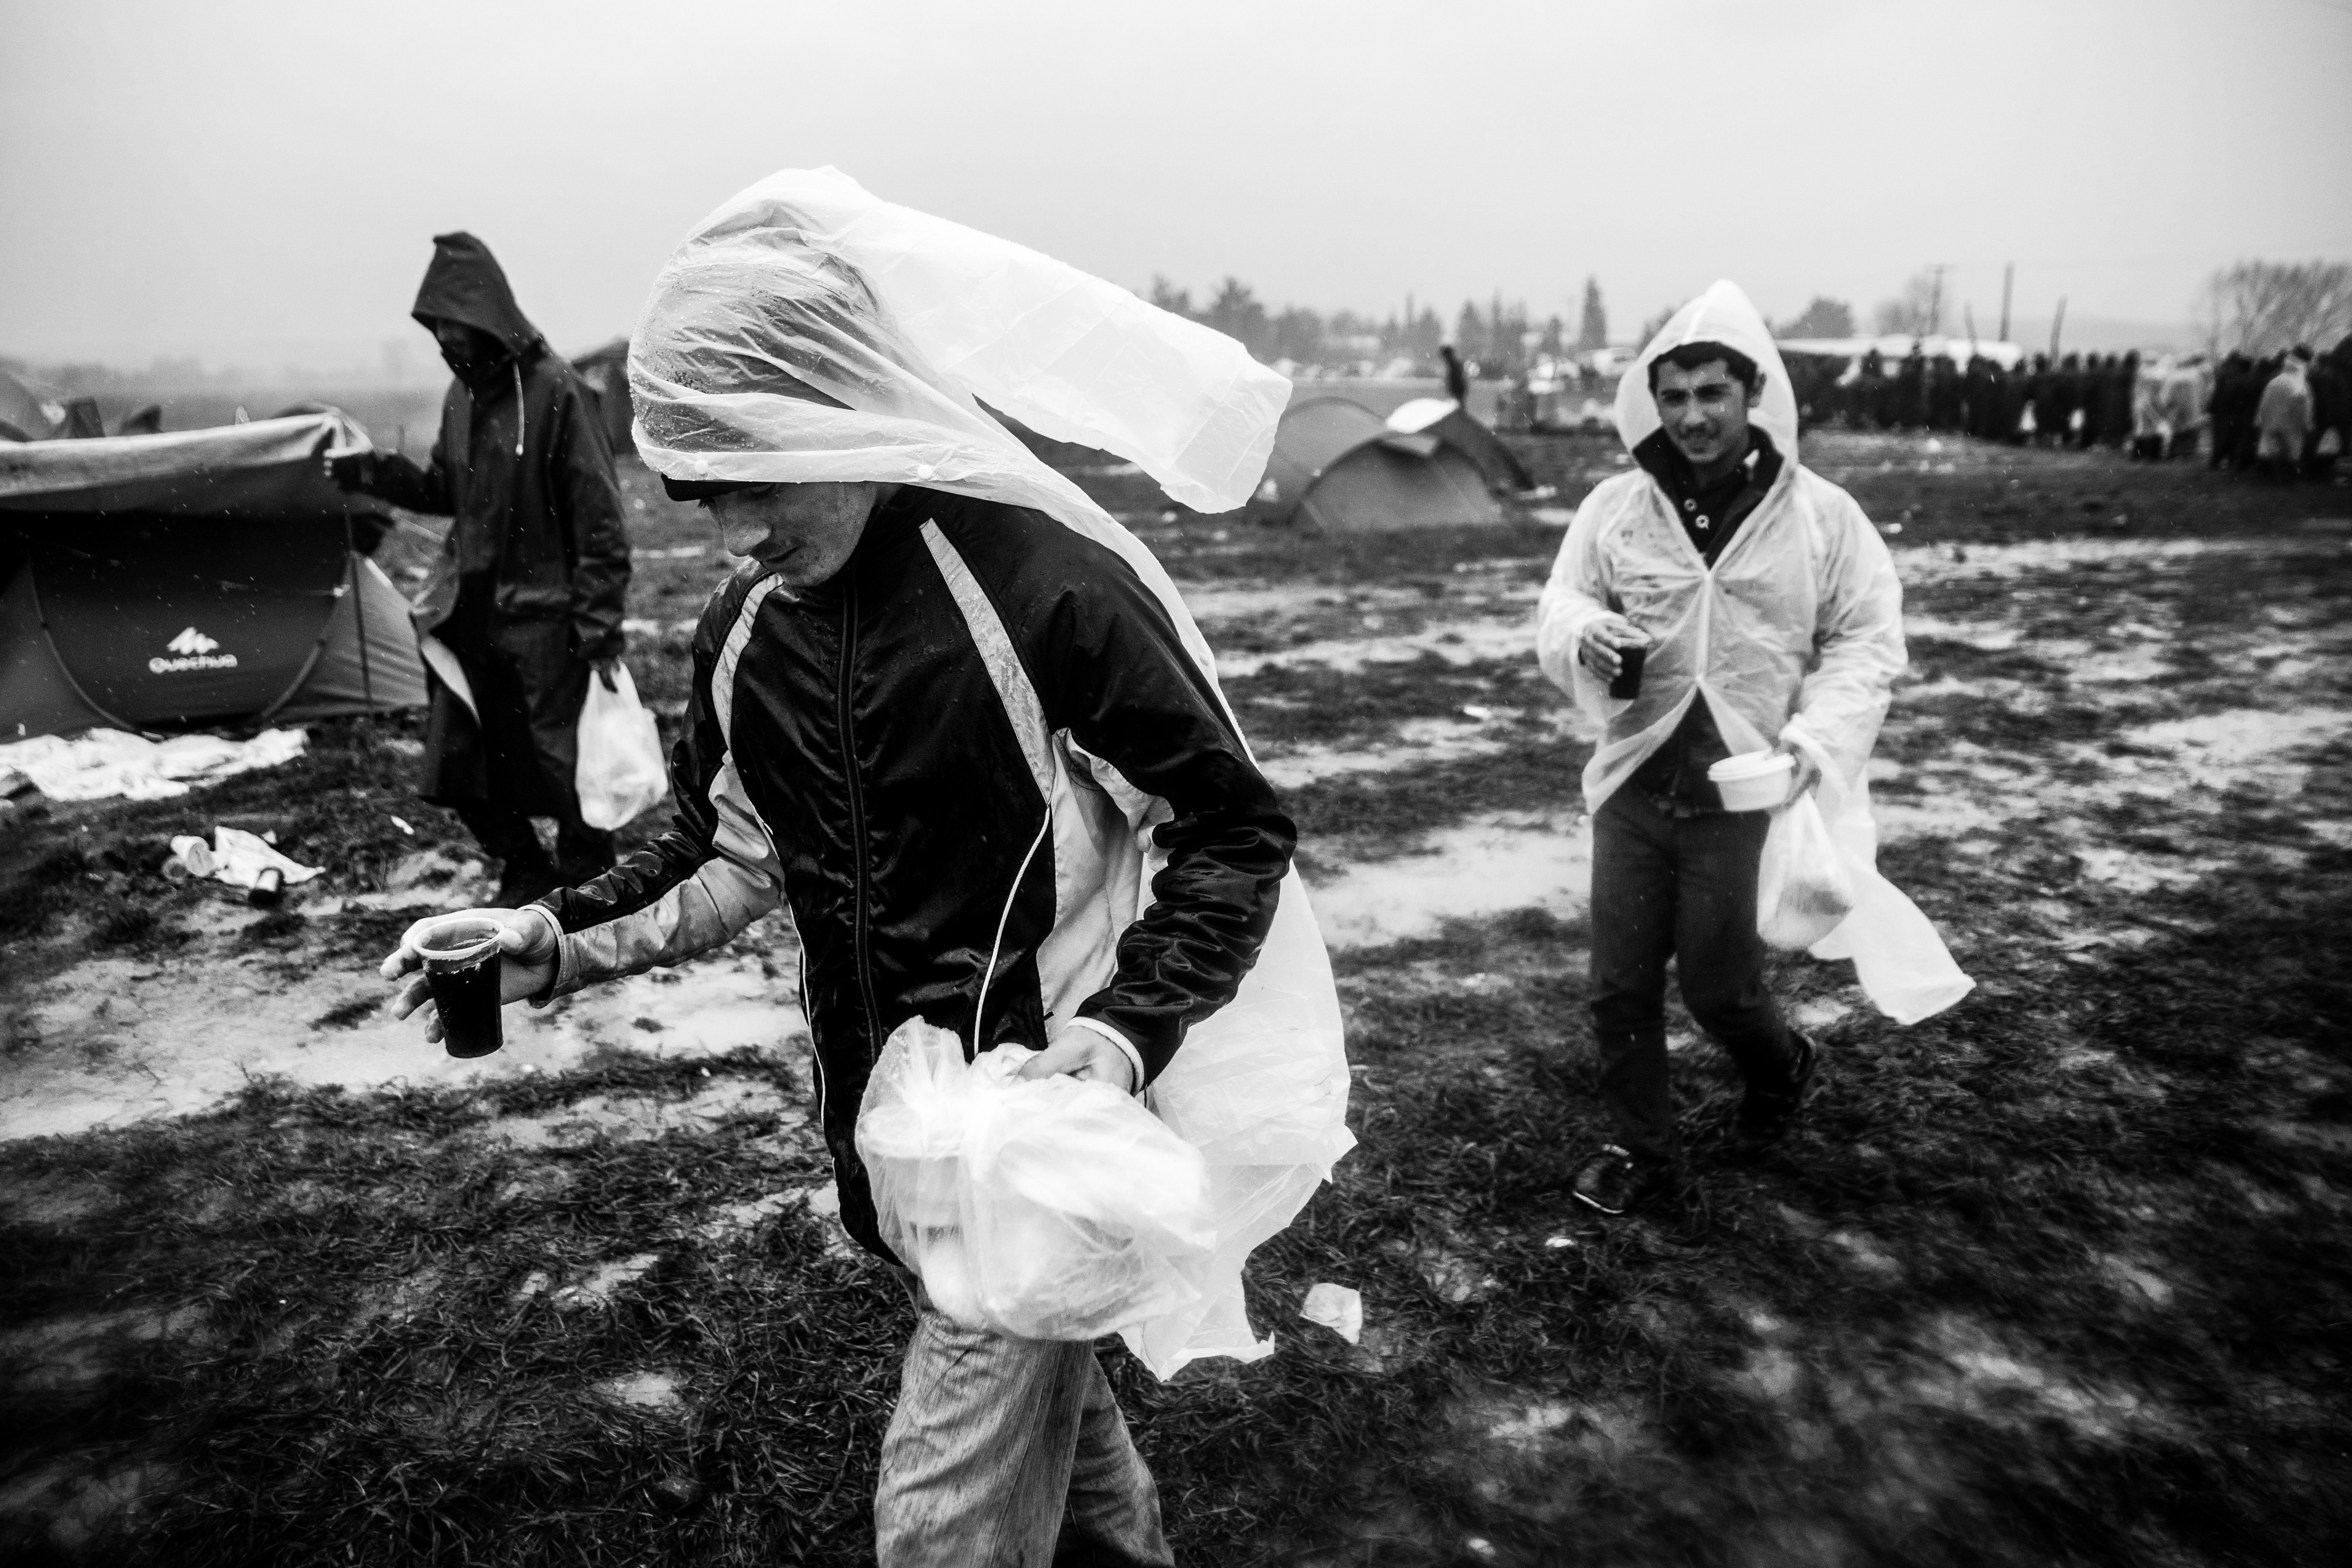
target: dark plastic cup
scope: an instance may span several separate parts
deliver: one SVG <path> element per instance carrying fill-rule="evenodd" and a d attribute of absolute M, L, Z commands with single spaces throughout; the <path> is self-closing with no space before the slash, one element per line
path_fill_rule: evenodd
<path fill-rule="evenodd" d="M 503 1043 L 500 995 L 501 961 L 499 950 L 499 924 L 488 920 L 467 920 L 450 922 L 433 931 L 425 941 L 423 955 L 426 982 L 443 1028 L 446 1051 L 453 1058 L 470 1058 L 493 1054 Z"/>
<path fill-rule="evenodd" d="M 1646 644 L 1631 646 L 1618 645 L 1615 649 L 1621 661 L 1620 673 L 1611 681 L 1607 694 L 1613 699 L 1629 700 L 1637 696 L 1640 690 L 1643 668 L 1648 648 Z"/>

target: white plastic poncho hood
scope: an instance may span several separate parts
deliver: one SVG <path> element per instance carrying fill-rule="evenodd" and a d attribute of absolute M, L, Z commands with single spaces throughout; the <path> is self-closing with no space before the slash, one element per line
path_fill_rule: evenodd
<path fill-rule="evenodd" d="M 1783 740 L 1807 752 L 1822 768 L 1822 805 L 1860 889 L 1854 914 L 1813 950 L 1819 957 L 1854 957 L 1863 983 L 1881 1009 L 1906 1024 L 1943 1010 L 1970 988 L 1922 914 L 1874 871 L 1875 842 L 1865 772 L 1895 679 L 1906 666 L 1899 583 L 1884 540 L 1849 495 L 1799 465 L 1796 408 L 1787 373 L 1761 316 L 1737 285 L 1720 280 L 1676 311 L 1624 374 L 1615 401 L 1617 427 L 1630 452 L 1662 426 L 1648 383 L 1651 363 L 1686 342 L 1717 342 L 1749 357 L 1767 379 L 1750 422 L 1769 435 L 1784 460 L 1779 478 L 1710 566 L 1691 542 L 1655 479 L 1639 468 L 1601 483 L 1578 510 L 1538 606 L 1538 651 L 1544 669 L 1604 731 L 1582 780 L 1588 808 L 1597 812 L 1671 736 L 1692 704 L 1703 696 L 1732 752 L 1759 751 Z M 1578 639 L 1596 620 L 1621 614 L 1652 638 L 1638 696 L 1618 700 L 1576 656 Z"/>
<path fill-rule="evenodd" d="M 661 269 L 630 343 L 635 444 L 651 467 L 671 479 L 755 482 L 875 481 L 918 485 L 1039 510 L 1121 556 L 1160 601 L 1213 689 L 1214 658 L 1165 569 L 1142 543 L 1007 431 L 981 402 L 1048 437 L 1108 450 L 1138 464 L 1176 499 L 1205 510 L 1228 510 L 1249 499 L 1266 464 L 1289 384 L 1226 338 L 1034 251 L 874 197 L 834 169 L 781 172 L 738 195 L 694 228 Z M 1239 1273 L 1251 1250 L 1286 1226 L 1355 1141 L 1344 1123 L 1348 1082 L 1340 1013 L 1326 951 L 1297 873 L 1285 879 L 1272 931 L 1233 1003 L 1195 1027 L 1148 1095 L 1152 1109 L 1206 1157 L 1219 1235 L 1195 1306 L 1125 1331 L 1131 1348 L 1163 1378 L 1202 1355 L 1255 1359 L 1272 1349 L 1248 1328 Z"/>

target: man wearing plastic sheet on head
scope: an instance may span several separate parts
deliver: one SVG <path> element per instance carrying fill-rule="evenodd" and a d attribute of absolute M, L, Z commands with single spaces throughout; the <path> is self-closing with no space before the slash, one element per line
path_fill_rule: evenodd
<path fill-rule="evenodd" d="M 456 689 L 457 674 L 436 664 L 420 795 L 453 810 L 503 868 L 499 903 L 518 905 L 565 882 L 586 880 L 614 865 L 613 836 L 585 824 L 576 791 L 577 729 L 593 668 L 614 687 L 631 563 L 613 458 L 593 400 L 568 363 L 551 351 L 520 311 L 499 264 L 477 237 L 457 232 L 440 236 L 411 314 L 434 336 L 456 377 L 445 399 L 441 429 L 425 468 L 395 453 L 363 453 L 334 463 L 338 480 L 412 510 L 455 517 L 441 558 L 415 611 L 416 629 L 453 655 L 466 691 Z M 531 826 L 534 816 L 556 820 L 557 857 L 551 865 Z"/>
<path fill-rule="evenodd" d="M 711 948 L 782 903 L 796 924 L 821 1117 L 849 1234 L 891 1263 L 855 1139 L 862 1093 L 885 1039 L 909 1019 L 954 1032 L 970 1050 L 1042 1046 L 1024 1076 L 1069 1073 L 1132 1089 L 1205 1160 L 1219 1237 L 1196 1303 L 1122 1331 L 1160 1376 L 1198 1354 L 1263 1355 L 1241 1309 L 1240 1261 L 1293 1216 L 1345 1148 L 1346 1068 L 1329 966 L 1290 863 L 1294 832 L 1218 693 L 1210 652 L 1163 571 L 1140 543 L 1010 436 L 976 397 L 1048 436 L 1118 451 L 1203 510 L 1244 501 L 1261 474 L 1288 387 L 1230 341 L 1031 252 L 881 202 L 831 170 L 776 174 L 706 218 L 663 268 L 632 342 L 638 448 L 677 495 L 702 500 L 747 566 L 712 597 L 696 637 L 690 709 L 671 763 L 677 816 L 672 831 L 602 879 L 507 914 L 508 996 L 551 996 Z M 1168 1563 L 1155 1490 L 1087 1343 L 1021 1342 L 950 1319 L 924 1292 L 882 1458 L 876 1527 L 884 1564 Z M 422 926 L 386 965 L 409 971 Z"/>
<path fill-rule="evenodd" d="M 1899 584 L 1885 544 L 1849 495 L 1798 464 L 1795 405 L 1768 329 L 1740 289 L 1721 281 L 1676 312 L 1622 381 L 1615 416 L 1637 467 L 1598 486 L 1577 512 L 1538 607 L 1538 653 L 1545 672 L 1605 728 L 1582 783 L 1593 822 L 1591 1004 L 1602 1097 L 1614 1134 L 1576 1173 L 1574 1197 L 1602 1215 L 1622 1214 L 1673 1180 L 1680 1159 L 1664 1027 L 1665 970 L 1672 958 L 1690 1012 L 1732 1058 L 1747 1086 L 1733 1128 L 1738 1143 L 1755 1151 L 1779 1140 L 1797 1117 L 1821 1061 L 1815 1042 L 1789 1026 L 1766 985 L 1756 905 L 1768 811 L 1727 811 L 1709 768 L 1732 755 L 1775 750 L 1793 759 L 1787 796 L 1815 788 L 1859 890 L 1855 913 L 1813 951 L 1855 959 L 1865 991 L 1904 1023 L 1947 1006 L 1968 988 L 1922 917 L 1874 871 L 1864 769 L 1905 657 Z M 1633 695 L 1611 695 L 1632 649 L 1643 655 Z"/>

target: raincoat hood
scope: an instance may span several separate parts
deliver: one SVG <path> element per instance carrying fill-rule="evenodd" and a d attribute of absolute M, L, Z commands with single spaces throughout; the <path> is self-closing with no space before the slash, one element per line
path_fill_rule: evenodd
<path fill-rule="evenodd" d="M 1627 370 L 1620 383 L 1614 413 L 1618 431 L 1629 453 L 1663 426 L 1649 384 L 1649 367 L 1657 358 L 1688 342 L 1718 342 L 1748 356 L 1766 377 L 1760 402 L 1750 413 L 1750 423 L 1767 432 L 1787 462 L 1798 461 L 1798 412 L 1790 378 L 1767 324 L 1743 290 L 1730 280 L 1719 280 L 1675 311 Z"/>
<path fill-rule="evenodd" d="M 429 331 L 437 321 L 456 321 L 483 331 L 498 340 L 510 358 L 520 356 L 541 337 L 520 310 L 503 270 L 485 244 L 471 235 L 461 231 L 434 237 L 436 249 L 410 313 Z"/>

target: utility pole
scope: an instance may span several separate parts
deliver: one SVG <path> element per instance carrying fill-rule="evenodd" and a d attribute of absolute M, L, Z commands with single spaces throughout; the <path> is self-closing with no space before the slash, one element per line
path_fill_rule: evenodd
<path fill-rule="evenodd" d="M 1933 279 L 1928 324 L 1927 335 L 1935 335 L 1940 332 L 1941 316 L 1941 301 L 1945 275 L 1954 268 L 1951 264 L 1932 264 L 1927 268 Z"/>
<path fill-rule="evenodd" d="M 2013 283 L 2014 265 L 2013 261 L 2005 264 L 2001 305 L 1998 340 L 2007 342 L 2010 333 L 2011 292 Z"/>
<path fill-rule="evenodd" d="M 2053 363 L 2060 358 L 2061 335 L 2067 298 L 2062 295 L 2058 300 L 2052 327 L 2050 357 Z"/>

